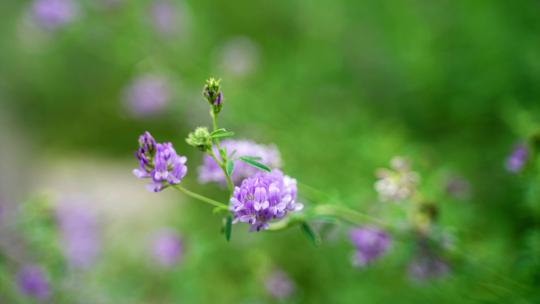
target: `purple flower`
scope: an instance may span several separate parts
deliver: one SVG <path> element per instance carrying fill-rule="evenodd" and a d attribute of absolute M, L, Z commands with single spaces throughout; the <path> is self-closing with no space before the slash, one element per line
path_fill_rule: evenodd
<path fill-rule="evenodd" d="M 183 255 L 184 247 L 181 239 L 175 231 L 171 230 L 164 230 L 157 235 L 153 243 L 153 255 L 156 261 L 161 265 L 165 267 L 170 267 L 174 265 L 179 262 Z"/>
<path fill-rule="evenodd" d="M 177 15 L 176 9 L 172 2 L 167 0 L 158 0 L 153 3 L 151 9 L 151 15 L 153 24 L 157 31 L 163 34 L 170 34 L 174 32 L 177 28 L 178 24 Z"/>
<path fill-rule="evenodd" d="M 295 289 L 295 284 L 288 275 L 284 272 L 280 270 L 275 270 L 267 278 L 265 282 L 265 286 L 270 295 L 275 298 L 279 300 L 284 300 L 290 297 L 294 293 Z"/>
<path fill-rule="evenodd" d="M 284 218 L 290 212 L 298 211 L 302 209 L 303 205 L 296 202 L 297 196 L 297 189 L 296 180 L 285 175 L 281 171 L 276 169 L 271 172 L 260 172 L 249 178 L 243 180 L 240 187 L 235 187 L 234 193 L 230 200 L 231 206 L 231 210 L 234 214 L 234 219 L 233 223 L 242 222 L 249 223 L 251 227 L 250 231 L 260 231 L 268 228 L 271 220 Z"/>
<path fill-rule="evenodd" d="M 40 267 L 32 265 L 24 265 L 19 271 L 17 275 L 17 280 L 20 292 L 28 296 L 35 298 L 39 300 L 45 300 L 49 298 L 51 294 L 51 290 L 48 279 L 44 270 Z"/>
<path fill-rule="evenodd" d="M 33 19 L 41 26 L 49 30 L 53 30 L 73 21 L 77 15 L 77 8 L 72 0 L 35 0 L 32 6 L 32 11 Z"/>
<path fill-rule="evenodd" d="M 88 208 L 81 204 L 75 203 L 65 203 L 60 205 L 56 212 L 61 234 L 64 254 L 72 266 L 80 268 L 86 268 L 93 265 L 101 249 L 101 240 L 99 234 L 99 229 L 97 220 L 95 214 L 91 212 Z"/>
<path fill-rule="evenodd" d="M 168 186 L 180 183 L 187 173 L 187 167 L 185 164 L 187 161 L 187 157 L 178 155 L 174 149 L 171 143 L 157 143 L 149 132 L 146 132 L 139 137 L 139 148 L 136 153 L 136 156 L 139 161 L 139 168 L 132 170 L 135 176 L 142 179 L 147 178 L 151 178 L 152 182 L 149 186 L 148 190 L 155 192 L 161 191 Z"/>
<path fill-rule="evenodd" d="M 507 158 L 506 165 L 507 170 L 513 173 L 517 173 L 521 171 L 526 163 L 529 157 L 529 153 L 528 149 L 525 145 L 521 144 L 516 146 L 511 155 Z"/>
<path fill-rule="evenodd" d="M 125 91 L 124 95 L 125 95 L 124 99 L 127 106 L 134 116 L 141 117 L 157 114 L 162 111 L 171 99 L 171 93 L 168 81 L 166 78 L 158 75 L 145 74 L 135 78 Z"/>
<path fill-rule="evenodd" d="M 450 268 L 448 264 L 440 258 L 433 255 L 421 255 L 413 260 L 409 265 L 408 271 L 410 276 L 414 279 L 419 281 L 423 281 L 427 280 L 434 279 L 444 276 L 450 272 Z"/>
<path fill-rule="evenodd" d="M 363 227 L 350 230 L 350 238 L 357 250 L 353 262 L 356 265 L 361 266 L 365 266 L 378 259 L 386 253 L 391 245 L 391 237 L 385 232 L 379 229 L 372 227 Z"/>
<path fill-rule="evenodd" d="M 280 153 L 276 146 L 272 145 L 266 145 L 258 144 L 252 141 L 246 140 L 224 140 L 220 145 L 225 148 L 230 156 L 234 151 L 234 155 L 239 156 L 248 156 L 261 157 L 260 162 L 265 164 L 272 168 L 280 168 L 282 163 Z M 203 164 L 198 168 L 199 178 L 199 182 L 203 183 L 216 182 L 226 186 L 225 176 L 222 170 L 211 156 L 206 155 L 203 160 Z M 235 161 L 235 168 L 232 177 L 233 182 L 237 184 L 247 177 L 251 177 L 259 171 L 258 169 L 251 166 L 240 161 Z M 219 153 L 216 149 L 216 154 L 219 158 Z"/>

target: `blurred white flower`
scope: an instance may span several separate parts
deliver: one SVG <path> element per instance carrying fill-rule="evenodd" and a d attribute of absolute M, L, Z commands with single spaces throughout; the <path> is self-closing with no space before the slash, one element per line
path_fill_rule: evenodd
<path fill-rule="evenodd" d="M 379 195 L 379 199 L 384 202 L 389 201 L 402 201 L 412 197 L 416 191 L 416 189 L 420 181 L 420 176 L 415 172 L 411 170 L 409 162 L 404 157 L 394 157 L 391 161 L 391 169 L 378 169 L 376 175 L 379 178 L 375 184 L 375 189 Z"/>

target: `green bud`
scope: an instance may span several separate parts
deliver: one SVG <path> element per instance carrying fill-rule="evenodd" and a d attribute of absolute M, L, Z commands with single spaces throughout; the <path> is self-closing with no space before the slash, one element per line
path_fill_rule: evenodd
<path fill-rule="evenodd" d="M 210 133 L 206 127 L 199 127 L 195 129 L 195 131 L 190 133 L 186 139 L 186 142 L 190 145 L 197 148 L 202 151 L 204 152 L 210 150 L 212 147 L 212 139 Z"/>
<path fill-rule="evenodd" d="M 214 114 L 216 114 L 220 112 L 223 105 L 223 94 L 221 91 L 220 84 L 221 80 L 216 80 L 215 78 L 211 78 L 206 81 L 203 91 L 203 95 L 207 100 L 211 106 Z"/>

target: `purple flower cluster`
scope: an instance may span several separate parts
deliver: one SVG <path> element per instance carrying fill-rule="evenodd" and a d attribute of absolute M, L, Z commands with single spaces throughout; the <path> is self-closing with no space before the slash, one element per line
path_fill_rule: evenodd
<path fill-rule="evenodd" d="M 442 277 L 446 275 L 450 272 L 450 267 L 445 261 L 438 257 L 431 255 L 421 255 L 414 259 L 409 265 L 408 270 L 410 277 L 418 281 L 424 281 L 438 278 Z"/>
<path fill-rule="evenodd" d="M 51 290 L 48 279 L 44 270 L 40 267 L 32 265 L 24 265 L 19 271 L 17 275 L 17 281 L 20 292 L 25 295 L 32 297 L 38 300 L 45 300 L 49 298 L 51 294 Z"/>
<path fill-rule="evenodd" d="M 35 22 L 46 29 L 53 30 L 58 28 L 73 21 L 78 14 L 76 6 L 72 0 L 35 0 L 32 6 L 32 15 Z"/>
<path fill-rule="evenodd" d="M 283 271 L 279 270 L 274 270 L 267 278 L 265 282 L 265 286 L 270 295 L 275 298 L 279 300 L 284 300 L 290 297 L 294 293 L 295 289 L 295 284 L 287 274 Z"/>
<path fill-rule="evenodd" d="M 82 268 L 87 268 L 93 265 L 101 249 L 101 242 L 98 224 L 95 214 L 88 210 L 84 205 L 75 203 L 65 203 L 60 205 L 56 212 L 62 238 L 62 242 L 64 253 L 70 264 L 75 267 Z"/>
<path fill-rule="evenodd" d="M 379 229 L 371 227 L 363 227 L 350 230 L 350 238 L 357 250 L 353 260 L 353 263 L 358 266 L 366 266 L 381 257 L 387 252 L 391 245 L 391 237 L 385 232 Z"/>
<path fill-rule="evenodd" d="M 525 145 L 521 144 L 516 146 L 511 155 L 507 158 L 506 165 L 507 170 L 513 173 L 518 173 L 522 170 L 526 163 L 529 157 L 529 151 L 528 149 Z"/>
<path fill-rule="evenodd" d="M 154 26 L 157 31 L 163 34 L 169 34 L 173 33 L 176 29 L 178 25 L 178 18 L 177 14 L 176 9 L 172 2 L 167 0 L 159 0 L 153 2 L 151 9 L 151 15 L 152 21 Z"/>
<path fill-rule="evenodd" d="M 227 150 L 229 154 L 233 153 L 238 156 L 249 156 L 260 157 L 260 162 L 265 164 L 272 168 L 280 168 L 282 163 L 279 150 L 273 145 L 266 145 L 258 144 L 252 141 L 246 140 L 224 140 L 220 145 Z M 225 176 L 222 170 L 212 157 L 206 155 L 203 160 L 203 164 L 198 168 L 199 178 L 199 182 L 203 183 L 216 182 L 226 186 L 226 181 Z M 235 162 L 235 169 L 232 176 L 233 183 L 237 184 L 247 177 L 250 177 L 257 173 L 258 169 L 251 166 L 240 161 Z M 218 151 L 216 150 L 216 155 L 219 155 Z"/>
<path fill-rule="evenodd" d="M 271 172 L 260 172 L 249 178 L 243 180 L 240 186 L 235 187 L 234 193 L 230 200 L 231 206 L 231 210 L 234 214 L 234 223 L 241 222 L 249 223 L 251 227 L 250 231 L 260 231 L 268 228 L 271 220 L 284 218 L 290 212 L 298 211 L 302 209 L 303 205 L 296 202 L 297 196 L 297 189 L 296 180 L 283 174 L 280 170 L 274 170 Z"/>
<path fill-rule="evenodd" d="M 139 137 L 139 147 L 136 156 L 140 164 L 139 168 L 132 170 L 135 176 L 142 179 L 147 178 L 151 178 L 152 182 L 149 186 L 148 190 L 155 192 L 161 191 L 168 186 L 180 183 L 187 173 L 187 166 L 184 164 L 188 161 L 186 157 L 178 155 L 174 149 L 171 143 L 157 143 L 149 132 L 146 132 Z"/>
<path fill-rule="evenodd" d="M 171 98 L 171 92 L 168 80 L 164 77 L 150 74 L 146 74 L 135 78 L 132 82 L 126 89 L 124 99 L 128 108 L 134 116 L 141 117 L 156 114 L 163 110 Z"/>
<path fill-rule="evenodd" d="M 183 256 L 184 248 L 182 241 L 178 234 L 172 230 L 164 230 L 157 234 L 154 240 L 153 245 L 153 255 L 155 260 L 161 265 L 165 267 L 171 267 L 178 263 Z"/>

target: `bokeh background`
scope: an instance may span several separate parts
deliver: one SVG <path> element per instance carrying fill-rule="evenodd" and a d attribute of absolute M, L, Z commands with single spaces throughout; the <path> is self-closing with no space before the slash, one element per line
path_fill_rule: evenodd
<path fill-rule="evenodd" d="M 534 151 L 540 128 L 540 39 L 539 1 L 408 0 L 404 1 L 357 0 L 323 1 L 210 1 L 44 0 L 26 1 L 3 0 L 0 9 L 0 303 L 124 303 L 428 303 L 540 303 L 540 177 Z M 218 186 L 197 184 L 196 172 L 203 156 L 184 142 L 185 135 L 197 126 L 210 125 L 207 105 L 200 94 L 206 77 L 221 77 L 226 102 L 220 117 L 222 126 L 235 131 L 238 137 L 278 146 L 281 152 L 286 173 L 306 184 L 339 199 L 340 204 L 365 212 L 379 208 L 374 172 L 396 155 L 407 156 L 422 177 L 421 191 L 439 208 L 439 224 L 451 237 L 456 254 L 446 256 L 451 270 L 442 277 L 425 280 L 412 279 L 408 266 L 414 256 L 414 241 L 396 240 L 386 257 L 366 268 L 353 267 L 351 259 L 354 249 L 347 236 L 348 225 L 324 227 L 323 244 L 314 247 L 296 228 L 279 233 L 248 233 L 246 225 L 236 225 L 230 244 L 220 235 L 221 221 L 208 207 L 172 191 L 149 193 L 131 173 L 138 136 L 147 129 L 160 141 L 172 141 L 179 153 L 188 156 L 189 175 L 183 183 L 189 188 L 224 201 L 227 194 Z M 21 289 L 21 272 L 25 269 L 47 278 L 49 291 L 34 287 L 34 297 Z M 530 148 L 525 169 L 510 173 L 504 164 L 518 143 Z M 160 240 L 180 253 L 171 260 L 156 261 L 156 245 Z M 267 282 L 277 275 L 285 286 L 283 294 L 272 294 Z M 387 211 L 384 219 L 400 223 L 404 213 Z"/>

